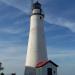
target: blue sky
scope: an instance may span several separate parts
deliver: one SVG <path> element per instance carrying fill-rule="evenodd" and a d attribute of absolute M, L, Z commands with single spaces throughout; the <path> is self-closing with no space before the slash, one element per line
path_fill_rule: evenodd
<path fill-rule="evenodd" d="M 42 7 L 44 11 L 45 15 L 45 21 L 44 21 L 46 41 L 48 53 L 48 58 L 52 60 L 59 65 L 58 71 L 58 75 L 75 75 L 75 42 L 75 0 L 38 0 L 42 3 Z M 10 74 L 11 72 L 15 72 L 19 75 L 23 75 L 24 71 L 24 67 L 26 54 L 27 45 L 28 41 L 29 25 L 30 16 L 31 8 L 31 0 L 0 0 L 0 61 L 2 62 L 4 67 L 5 67 L 4 71 L 6 74 Z"/>

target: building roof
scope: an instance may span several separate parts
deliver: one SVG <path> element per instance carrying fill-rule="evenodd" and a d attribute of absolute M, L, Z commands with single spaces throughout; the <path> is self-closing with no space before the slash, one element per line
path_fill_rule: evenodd
<path fill-rule="evenodd" d="M 36 68 L 39 68 L 44 66 L 49 63 L 51 63 L 55 66 L 57 67 L 59 66 L 52 61 L 50 60 L 47 61 L 43 61 L 39 62 L 36 66 Z"/>

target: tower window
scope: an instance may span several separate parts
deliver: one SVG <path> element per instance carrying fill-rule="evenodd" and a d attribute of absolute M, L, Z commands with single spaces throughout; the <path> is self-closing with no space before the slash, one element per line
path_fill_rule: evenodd
<path fill-rule="evenodd" d="M 39 18 L 42 19 L 42 17 Z"/>

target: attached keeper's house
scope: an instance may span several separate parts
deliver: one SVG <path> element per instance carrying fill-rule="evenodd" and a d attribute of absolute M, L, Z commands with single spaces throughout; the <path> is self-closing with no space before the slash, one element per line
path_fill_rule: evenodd
<path fill-rule="evenodd" d="M 52 61 L 50 60 L 48 61 L 43 61 L 39 62 L 36 66 L 36 75 L 57 75 L 57 67 L 59 66 Z"/>

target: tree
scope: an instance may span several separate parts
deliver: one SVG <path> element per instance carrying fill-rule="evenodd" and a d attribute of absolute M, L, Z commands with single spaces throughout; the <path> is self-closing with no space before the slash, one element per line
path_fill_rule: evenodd
<path fill-rule="evenodd" d="M 0 61 L 0 71 L 1 71 L 5 68 L 2 67 L 2 63 Z"/>
<path fill-rule="evenodd" d="M 4 75 L 3 71 L 0 75 Z"/>

